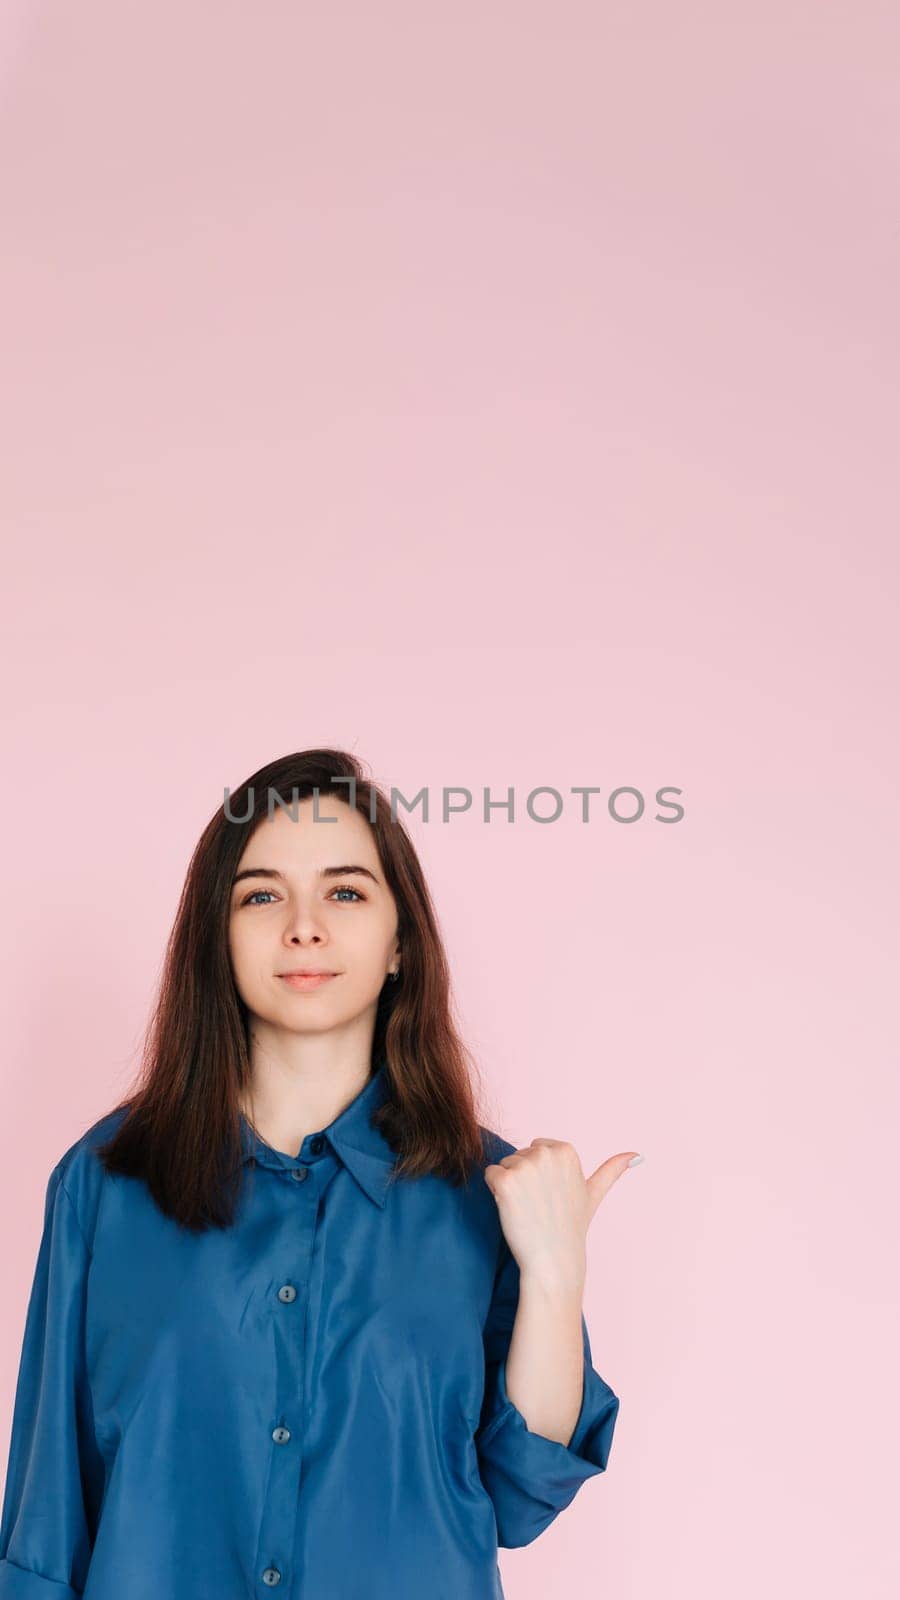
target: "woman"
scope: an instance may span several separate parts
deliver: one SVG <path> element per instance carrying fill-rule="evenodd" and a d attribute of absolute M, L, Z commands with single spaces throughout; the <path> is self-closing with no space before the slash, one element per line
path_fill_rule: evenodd
<path fill-rule="evenodd" d="M 468 1056 L 452 1024 L 448 968 L 422 869 L 407 833 L 352 755 L 316 749 L 282 758 L 254 774 L 210 820 L 193 855 L 176 915 L 138 1087 L 67 1150 L 51 1173 L 18 1380 L 0 1536 L 0 1600 L 233 1600 L 274 1588 L 299 1600 L 485 1600 L 503 1595 L 496 1550 L 532 1542 L 590 1478 L 606 1468 L 619 1401 L 594 1368 L 581 1306 L 588 1220 L 632 1153 L 614 1156 L 586 1180 L 571 1145 L 541 1139 L 522 1152 L 476 1120 Z"/>

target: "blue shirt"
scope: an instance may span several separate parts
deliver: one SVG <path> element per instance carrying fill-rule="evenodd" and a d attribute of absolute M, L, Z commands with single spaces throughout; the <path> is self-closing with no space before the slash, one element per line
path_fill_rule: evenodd
<path fill-rule="evenodd" d="M 0 1532 L 0 1600 L 241 1600 L 274 1592 L 289 1600 L 503 1600 L 497 1548 L 527 1545 L 546 1529 L 586 1480 L 606 1469 L 619 1401 L 594 1368 L 583 1316 L 584 1394 L 569 1446 L 532 1432 L 506 1392 L 505 1364 L 518 1298 L 518 1268 L 503 1236 L 496 1203 L 480 1171 L 461 1189 L 434 1175 L 387 1182 L 396 1157 L 369 1117 L 387 1090 L 383 1064 L 329 1127 L 305 1137 L 296 1158 L 268 1146 L 242 1117 L 244 1181 L 233 1226 L 194 1234 L 160 1211 L 143 1180 L 107 1173 L 94 1152 L 125 1112 L 111 1111 L 66 1151 L 51 1173 L 19 1370 Z M 487 1163 L 517 1148 L 483 1128 Z"/>

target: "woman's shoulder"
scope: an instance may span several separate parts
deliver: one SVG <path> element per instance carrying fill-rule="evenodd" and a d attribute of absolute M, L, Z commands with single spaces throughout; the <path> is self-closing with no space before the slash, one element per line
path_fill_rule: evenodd
<path fill-rule="evenodd" d="M 127 1107 L 121 1104 L 97 1119 L 64 1150 L 51 1170 L 47 1182 L 47 1205 L 56 1200 L 60 1190 L 64 1191 L 75 1210 L 83 1232 L 89 1240 L 92 1236 L 104 1184 L 109 1176 L 97 1152 L 99 1147 L 111 1138 L 125 1116 Z"/>
<path fill-rule="evenodd" d="M 99 1163 L 97 1149 L 111 1137 L 123 1120 L 128 1106 L 121 1104 L 102 1116 L 93 1123 L 71 1143 L 59 1158 L 53 1170 L 65 1181 L 83 1167 Z"/>
<path fill-rule="evenodd" d="M 498 1163 L 505 1156 L 515 1153 L 518 1147 L 510 1142 L 497 1132 L 483 1125 L 479 1124 L 485 1159 L 485 1165 Z"/>

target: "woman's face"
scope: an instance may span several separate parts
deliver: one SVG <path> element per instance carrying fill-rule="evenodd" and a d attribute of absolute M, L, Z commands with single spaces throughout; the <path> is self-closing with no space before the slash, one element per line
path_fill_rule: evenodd
<path fill-rule="evenodd" d="M 312 798 L 298 802 L 296 823 L 288 812 L 278 811 L 259 825 L 242 854 L 231 891 L 229 945 L 236 986 L 250 1014 L 290 1031 L 319 1033 L 347 1025 L 370 1009 L 373 1019 L 378 998 L 388 972 L 399 965 L 397 905 L 385 879 L 371 828 L 357 810 L 330 795 L 319 795 L 315 821 Z M 302 967 L 338 974 L 315 987 L 292 986 L 283 975 Z"/>

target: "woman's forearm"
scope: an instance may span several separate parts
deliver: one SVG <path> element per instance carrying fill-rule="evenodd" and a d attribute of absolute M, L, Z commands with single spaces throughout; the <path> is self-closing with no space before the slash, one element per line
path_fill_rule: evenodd
<path fill-rule="evenodd" d="M 555 1282 L 552 1278 L 524 1272 L 520 1276 L 519 1301 L 506 1363 L 507 1396 L 522 1414 L 530 1431 L 568 1446 L 580 1412 L 583 1396 L 582 1287 Z"/>

